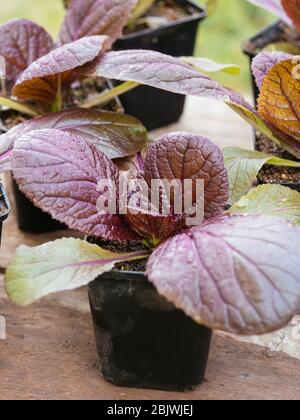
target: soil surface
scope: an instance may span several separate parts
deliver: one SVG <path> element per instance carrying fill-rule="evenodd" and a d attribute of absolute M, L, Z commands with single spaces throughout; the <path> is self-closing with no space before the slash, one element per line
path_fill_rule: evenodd
<path fill-rule="evenodd" d="M 145 17 L 145 18 L 150 17 L 161 17 L 165 19 L 166 23 L 175 22 L 185 18 L 193 13 L 193 9 L 188 6 L 184 6 L 175 0 L 159 0 L 149 9 Z M 124 34 L 129 34 L 141 31 L 150 28 L 145 21 L 141 24 L 138 23 L 124 29 Z M 160 25 L 164 27 L 164 24 Z"/>
<path fill-rule="evenodd" d="M 259 173 L 258 178 L 262 183 L 283 184 L 299 184 L 300 189 L 300 168 L 277 167 L 269 165 L 265 165 Z M 259 151 L 269 154 L 271 154 L 277 157 L 286 159 L 291 160 L 295 160 L 295 158 L 283 149 L 279 147 L 265 136 L 261 134 L 257 134 L 256 139 L 256 146 Z"/>
<path fill-rule="evenodd" d="M 108 250 L 112 252 L 121 253 L 129 253 L 141 251 L 148 250 L 148 248 L 140 242 L 134 242 L 130 241 L 126 242 L 114 242 L 101 239 L 97 238 L 88 238 L 88 242 L 96 244 L 104 249 Z M 147 260 L 146 259 L 140 260 L 128 262 L 124 262 L 116 265 L 116 270 L 126 271 L 141 272 L 145 272 L 146 268 L 146 264 Z"/>

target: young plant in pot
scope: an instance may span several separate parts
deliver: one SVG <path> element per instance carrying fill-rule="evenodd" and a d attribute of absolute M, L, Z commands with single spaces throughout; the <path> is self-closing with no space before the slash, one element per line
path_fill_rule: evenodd
<path fill-rule="evenodd" d="M 153 50 L 173 56 L 193 56 L 199 24 L 206 16 L 206 11 L 194 2 L 189 0 L 139 0 L 128 21 L 123 34 L 113 46 L 115 50 L 139 49 L 148 50 Z M 160 92 L 148 86 L 139 86 L 138 88 L 123 95 L 122 100 L 125 112 L 136 117 L 141 120 L 149 131 L 178 121 L 184 111 L 185 97 L 169 92 Z M 87 8 L 86 1 L 73 0 L 68 2 L 69 14 L 74 13 L 78 10 L 78 4 L 81 3 L 83 7 Z M 114 8 L 114 2 L 110 1 L 104 12 L 108 14 L 107 7 Z M 98 14 L 105 15 L 102 8 Z"/>
<path fill-rule="evenodd" d="M 263 51 L 276 51 L 287 52 L 293 54 L 300 54 L 300 4 L 295 0 L 273 0 L 269 1 L 263 0 L 247 0 L 248 2 L 261 7 L 269 11 L 281 19 L 280 21 L 264 29 L 249 40 L 243 43 L 243 50 L 250 60 L 250 65 L 257 54 Z M 253 77 L 252 81 L 253 85 L 253 90 L 256 100 L 259 94 L 260 93 Z"/>
<path fill-rule="evenodd" d="M 171 133 L 162 137 L 145 151 L 129 159 L 113 162 L 93 145 L 74 134 L 55 129 L 44 129 L 23 134 L 15 144 L 12 156 L 12 167 L 16 181 L 28 198 L 59 221 L 86 234 L 90 240 L 63 239 L 34 248 L 20 247 L 6 272 L 5 283 L 7 294 L 17 305 L 27 305 L 51 293 L 72 289 L 89 284 L 89 293 L 101 372 L 106 379 L 118 385 L 181 391 L 195 387 L 203 381 L 213 329 L 246 335 L 267 333 L 282 327 L 300 310 L 299 256 L 300 232 L 299 193 L 279 186 L 276 195 L 272 186 L 264 186 L 250 192 L 251 200 L 246 197 L 228 212 L 224 210 L 229 200 L 229 182 L 221 150 L 208 139 L 189 133 Z M 187 191 L 191 206 L 176 206 L 183 201 L 182 191 Z M 160 186 L 157 201 L 152 201 L 157 182 Z M 175 200 L 175 186 L 182 188 L 179 200 Z M 278 201 L 279 193 L 290 199 Z M 130 170 L 119 176 L 124 167 Z"/>
<path fill-rule="evenodd" d="M 104 48 L 110 48 L 114 41 L 121 36 L 123 27 L 127 22 L 137 2 L 136 0 L 122 0 L 113 6 L 111 1 L 109 7 L 110 12 L 99 18 L 95 24 L 91 21 L 97 12 L 108 6 L 106 1 L 95 1 L 84 15 L 86 20 L 79 19 L 88 2 L 75 1 L 63 24 L 56 44 L 44 29 L 33 22 L 23 19 L 16 19 L 0 26 L 1 43 L 0 48 L 2 90 L 0 97 L 2 132 L 36 116 L 45 115 L 46 120 L 40 120 L 40 123 L 59 125 L 63 121 L 67 130 L 71 119 L 72 130 L 77 119 L 82 131 L 86 130 L 88 136 L 89 125 L 92 125 L 104 143 L 111 125 L 117 136 L 124 135 L 127 143 L 134 137 L 146 134 L 134 130 L 140 130 L 141 126 L 135 119 L 102 112 L 96 113 L 103 108 L 110 111 L 120 111 L 123 107 L 114 100 L 107 105 L 107 101 L 99 102 L 93 111 L 75 111 L 74 108 L 81 107 L 90 108 L 94 105 L 84 104 L 107 89 L 107 84 L 102 80 L 92 80 L 76 73 L 80 67 L 96 58 Z M 18 222 L 21 229 L 36 233 L 49 231 L 64 227 L 36 208 L 22 195 L 14 183 L 14 189 L 17 207 Z M 0 141 L 1 153 L 7 152 L 5 134 Z M 119 153 L 110 149 L 118 158 L 124 156 L 124 152 Z M 67 109 L 71 109 L 70 114 L 58 113 Z M 110 38 L 101 37 L 100 34 L 109 35 Z M 138 151 L 132 149 L 130 153 Z"/>

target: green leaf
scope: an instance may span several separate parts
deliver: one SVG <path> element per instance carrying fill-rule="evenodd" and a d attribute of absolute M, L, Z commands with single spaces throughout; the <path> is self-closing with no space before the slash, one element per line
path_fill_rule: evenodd
<path fill-rule="evenodd" d="M 273 166 L 300 167 L 300 163 L 299 162 L 282 159 L 257 151 L 252 151 L 239 148 L 229 147 L 223 149 L 225 164 L 229 177 L 231 204 L 237 202 L 242 197 L 250 191 L 255 181 L 258 173 L 266 163 Z"/>
<path fill-rule="evenodd" d="M 32 117 L 38 116 L 40 114 L 34 108 L 19 102 L 6 97 L 0 96 L 0 106 L 3 106 L 15 111 L 17 111 L 23 114 L 28 115 Z"/>
<path fill-rule="evenodd" d="M 222 64 L 218 63 L 213 60 L 207 58 L 197 57 L 180 57 L 183 62 L 192 66 L 201 72 L 213 73 L 224 72 L 232 75 L 236 75 L 240 73 L 240 67 L 236 65 L 232 64 Z"/>
<path fill-rule="evenodd" d="M 240 199 L 240 201 L 230 208 L 229 213 L 234 213 L 252 215 L 261 215 L 272 216 L 286 219 L 292 223 L 300 225 L 300 195 L 298 192 L 286 187 L 279 185 L 265 184 L 267 185 L 261 185 L 253 189 L 245 196 Z"/>
<path fill-rule="evenodd" d="M 276 133 L 269 128 L 255 111 L 247 108 L 239 103 L 228 100 L 226 102 L 228 106 L 246 121 L 253 127 L 264 135 L 278 146 L 285 149 L 293 155 L 295 155 L 295 149 L 292 144 L 292 138 L 289 142 L 283 138 L 283 133 L 276 135 Z M 299 155 L 300 158 L 300 152 Z"/>
<path fill-rule="evenodd" d="M 64 238 L 35 248 L 24 246 L 19 247 L 5 275 L 5 285 L 6 291 L 11 300 L 18 305 L 25 306 L 51 293 L 75 289 L 85 285 L 92 281 L 100 275 L 113 269 L 116 263 L 147 258 L 149 252 L 143 251 L 127 254 L 114 253 L 82 240 L 70 238 L 68 239 Z"/>

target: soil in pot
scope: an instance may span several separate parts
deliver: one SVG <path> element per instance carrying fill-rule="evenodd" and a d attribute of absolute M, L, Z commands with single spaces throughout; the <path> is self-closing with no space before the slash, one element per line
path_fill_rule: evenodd
<path fill-rule="evenodd" d="M 258 180 L 260 184 L 278 184 L 289 187 L 296 190 L 300 192 L 300 172 L 299 168 L 277 167 L 269 165 L 265 165 L 261 170 L 258 175 Z M 293 156 L 283 149 L 279 147 L 265 136 L 257 132 L 256 137 L 256 150 L 282 158 L 290 160 L 296 160 Z"/>
<path fill-rule="evenodd" d="M 205 18 L 206 14 L 202 9 L 189 0 L 159 0 L 146 15 L 166 18 L 165 24 L 155 29 L 151 29 L 144 24 L 131 28 L 126 29 L 124 37 L 115 44 L 114 49 L 149 49 L 174 56 L 193 56 L 199 23 Z M 155 129 L 178 121 L 182 114 L 184 109 L 185 100 L 184 96 L 162 91 L 149 87 L 141 86 L 122 96 L 122 103 L 127 113 L 136 117 L 141 120 L 148 130 Z"/>
<path fill-rule="evenodd" d="M 68 228 L 64 225 L 51 218 L 51 216 L 33 205 L 19 189 L 14 180 L 12 180 L 13 191 L 14 193 L 16 205 L 16 210 L 18 225 L 21 230 L 31 233 L 43 233 L 66 229 Z M 69 90 L 63 102 L 65 110 L 66 109 L 77 107 L 84 102 L 93 99 L 94 95 L 99 95 L 107 86 L 105 81 L 101 80 L 88 79 L 81 82 L 75 82 Z M 29 118 L 30 117 L 25 117 L 14 111 L 2 111 L 0 114 L 0 129 L 2 132 L 15 126 Z M 104 108 L 106 109 L 121 112 L 123 111 L 122 105 L 118 100 L 114 100 Z"/>
<path fill-rule="evenodd" d="M 1 183 L 0 184 L 0 244 L 1 246 L 2 231 L 2 227 L 3 223 L 6 219 L 8 216 L 10 210 L 10 206 L 5 192 L 3 187 Z"/>

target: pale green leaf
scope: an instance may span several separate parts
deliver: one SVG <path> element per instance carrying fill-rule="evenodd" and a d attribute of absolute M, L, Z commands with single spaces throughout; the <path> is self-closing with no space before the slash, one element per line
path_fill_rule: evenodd
<path fill-rule="evenodd" d="M 19 305 L 24 306 L 28 305 L 41 298 L 55 292 L 70 290 L 78 288 L 89 283 L 103 273 L 112 270 L 116 263 L 147 258 L 148 252 L 144 251 L 128 254 L 124 254 L 114 253 L 79 239 L 65 238 L 34 248 L 23 246 L 19 247 L 5 275 L 5 287 L 8 295 L 13 302 Z"/>
<path fill-rule="evenodd" d="M 201 72 L 213 73 L 224 72 L 233 75 L 239 74 L 240 72 L 240 67 L 236 65 L 232 64 L 224 64 L 218 63 L 213 60 L 207 58 L 199 57 L 181 57 L 181 61 L 192 66 Z"/>
<path fill-rule="evenodd" d="M 234 213 L 252 215 L 263 215 L 284 218 L 292 223 L 300 225 L 300 194 L 296 191 L 284 186 L 278 185 L 267 184 L 265 185 L 261 185 L 253 189 L 245 196 L 240 199 L 240 201 L 230 208 L 229 212 Z"/>
<path fill-rule="evenodd" d="M 21 113 L 29 116 L 34 117 L 39 115 L 37 111 L 34 108 L 19 102 L 6 97 L 1 96 L 3 97 L 0 97 L 0 106 L 2 106 L 7 107 L 7 108 Z"/>
<path fill-rule="evenodd" d="M 242 197 L 249 192 L 257 178 L 258 173 L 266 163 L 275 166 L 300 167 L 300 163 L 299 162 L 282 159 L 257 151 L 246 150 L 241 148 L 228 147 L 223 149 L 225 165 L 228 172 L 230 189 L 230 203 L 232 204 L 238 201 Z"/>

